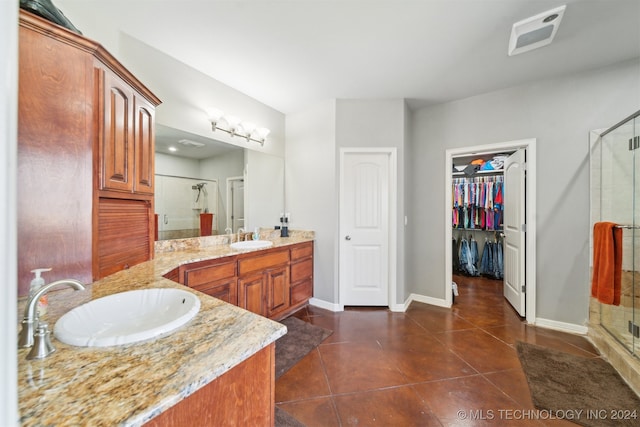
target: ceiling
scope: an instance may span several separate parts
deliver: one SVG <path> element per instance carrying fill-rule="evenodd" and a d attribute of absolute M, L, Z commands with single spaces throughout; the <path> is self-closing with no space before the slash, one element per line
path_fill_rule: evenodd
<path fill-rule="evenodd" d="M 208 138 L 195 134 L 169 127 L 156 123 L 155 130 L 155 152 L 193 159 L 204 159 L 225 154 L 231 151 L 242 150 L 242 148 L 234 145 Z M 188 143 L 186 145 L 179 142 L 184 140 L 204 145 L 198 146 Z M 169 150 L 172 146 L 176 151 Z"/>
<path fill-rule="evenodd" d="M 450 101 L 543 79 L 574 73 L 640 57 L 640 0 L 280 0 L 108 0 L 57 0 L 56 5 L 89 37 L 109 31 L 122 31 L 233 88 L 285 114 L 301 111 L 315 103 L 329 99 L 375 99 L 406 98 L 411 108 Z M 512 23 L 564 4 L 568 5 L 554 41 L 551 45 L 512 57 L 506 55 Z"/>

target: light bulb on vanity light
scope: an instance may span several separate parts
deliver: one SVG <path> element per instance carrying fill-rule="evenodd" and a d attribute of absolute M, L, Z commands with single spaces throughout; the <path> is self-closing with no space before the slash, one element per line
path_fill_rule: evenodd
<path fill-rule="evenodd" d="M 237 135 L 236 134 L 236 132 L 240 123 L 240 119 L 238 117 L 234 116 L 225 116 L 224 119 L 227 123 L 229 127 L 229 132 L 231 136 Z"/>
<path fill-rule="evenodd" d="M 250 140 L 251 136 L 251 135 L 254 131 L 256 127 L 255 123 L 249 122 L 242 122 L 240 125 L 245 136 L 248 142 Z"/>
<path fill-rule="evenodd" d="M 212 131 L 214 131 L 217 129 L 217 125 L 219 121 L 223 116 L 224 115 L 223 111 L 218 109 L 212 108 L 206 110 L 206 112 L 209 120 L 212 126 Z"/>
<path fill-rule="evenodd" d="M 257 128 L 255 132 L 257 136 L 257 138 L 263 146 L 266 139 L 270 132 L 269 128 L 265 128 L 261 127 L 263 128 Z"/>

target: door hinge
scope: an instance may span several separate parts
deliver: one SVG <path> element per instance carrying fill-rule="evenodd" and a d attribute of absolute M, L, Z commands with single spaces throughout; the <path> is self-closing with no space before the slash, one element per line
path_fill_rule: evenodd
<path fill-rule="evenodd" d="M 526 285 L 522 285 L 521 288 L 521 292 L 524 293 L 526 292 Z"/>
<path fill-rule="evenodd" d="M 631 321 L 629 319 L 628 324 L 628 330 L 630 334 L 637 338 L 640 338 L 640 326 L 639 326 L 635 324 Z"/>
<path fill-rule="evenodd" d="M 526 224 L 522 224 L 521 227 L 521 231 L 525 233 L 527 232 L 527 229 Z"/>
<path fill-rule="evenodd" d="M 526 171 L 527 171 L 527 164 L 528 166 L 527 162 L 524 162 L 522 165 L 523 170 Z"/>
<path fill-rule="evenodd" d="M 640 148 L 640 136 L 636 136 L 630 139 L 629 140 L 629 151 L 631 151 Z"/>

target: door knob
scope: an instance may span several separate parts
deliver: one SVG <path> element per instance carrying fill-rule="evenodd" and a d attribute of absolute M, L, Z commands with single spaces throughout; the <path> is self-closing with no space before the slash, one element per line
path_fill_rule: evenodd
<path fill-rule="evenodd" d="M 351 239 L 351 238 L 348 234 L 346 237 L 345 235 L 345 240 L 350 241 Z"/>

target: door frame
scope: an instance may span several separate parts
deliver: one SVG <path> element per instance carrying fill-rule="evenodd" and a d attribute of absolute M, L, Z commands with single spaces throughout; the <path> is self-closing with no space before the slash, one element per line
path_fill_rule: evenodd
<path fill-rule="evenodd" d="M 452 196 L 451 192 L 453 167 L 452 166 L 453 158 L 462 156 L 477 155 L 522 149 L 526 149 L 526 182 L 525 186 L 526 222 L 526 241 L 525 245 L 526 255 L 525 281 L 526 289 L 525 299 L 526 319 L 529 324 L 535 324 L 536 318 L 536 242 L 537 238 L 536 231 L 536 138 L 529 138 L 520 140 L 451 149 L 447 149 L 445 153 L 445 275 L 444 289 L 445 293 L 445 303 L 447 307 L 452 307 L 452 235 L 451 216 Z"/>
<path fill-rule="evenodd" d="M 231 194 L 232 182 L 239 181 L 246 181 L 244 176 L 234 176 L 230 177 L 227 177 L 226 182 L 226 227 L 232 228 L 232 233 L 234 232 L 232 225 L 233 225 L 231 217 L 232 203 Z M 246 205 L 243 200 L 244 208 L 246 212 Z M 246 187 L 243 192 L 246 194 Z M 246 222 L 246 214 L 245 216 L 245 224 Z"/>
<path fill-rule="evenodd" d="M 344 193 L 344 160 L 346 155 L 351 154 L 386 154 L 389 162 L 389 224 L 388 251 L 389 255 L 388 276 L 388 308 L 393 309 L 396 305 L 397 273 L 397 213 L 398 199 L 397 152 L 397 148 L 393 147 L 351 147 L 347 148 L 340 148 L 339 153 L 339 216 L 338 233 L 336 237 L 338 242 L 338 267 L 336 296 L 338 294 L 338 311 L 344 311 L 345 289 L 341 282 L 341 270 L 340 266 L 343 261 L 342 256 L 343 217 L 344 213 L 342 208 Z"/>

